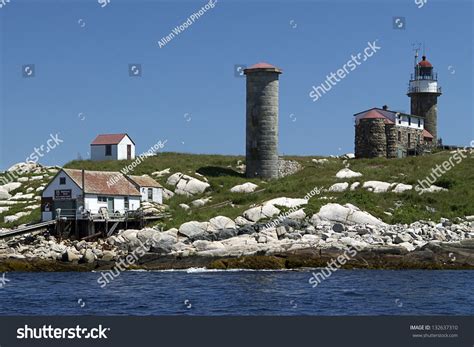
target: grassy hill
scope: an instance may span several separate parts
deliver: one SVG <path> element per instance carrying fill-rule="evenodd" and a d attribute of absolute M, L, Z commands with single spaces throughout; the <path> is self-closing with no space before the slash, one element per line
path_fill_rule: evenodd
<path fill-rule="evenodd" d="M 452 155 L 448 152 L 441 152 L 429 156 L 398 159 L 373 159 L 349 160 L 351 170 L 363 173 L 363 177 L 344 180 L 336 179 L 335 174 L 344 167 L 343 159 L 331 158 L 324 164 L 315 164 L 310 160 L 316 157 L 285 157 L 285 159 L 298 161 L 304 168 L 296 174 L 277 180 L 266 182 L 256 179 L 248 179 L 237 171 L 237 162 L 246 160 L 239 156 L 201 155 L 174 153 L 164 153 L 148 158 L 134 170 L 134 174 L 147 174 L 169 168 L 171 173 L 181 172 L 200 179 L 196 172 L 206 176 L 211 187 L 203 196 L 212 196 L 212 202 L 205 207 L 192 209 L 186 213 L 178 204 L 184 203 L 188 204 L 199 196 L 191 197 L 175 196 L 167 202 L 173 215 L 173 219 L 165 222 L 166 227 L 177 226 L 186 221 L 193 220 L 205 221 L 217 215 L 225 215 L 232 218 L 236 217 L 251 206 L 276 197 L 303 197 L 315 187 L 328 187 L 337 182 L 360 182 L 375 180 L 416 185 L 418 180 L 426 177 L 436 165 L 440 165 Z M 446 192 L 419 195 L 414 190 L 400 194 L 392 193 L 373 193 L 361 188 L 341 193 L 323 193 L 312 198 L 305 210 L 308 216 L 317 212 L 321 206 L 329 202 L 351 203 L 381 218 L 388 223 L 408 223 L 421 219 L 438 220 L 442 217 L 449 218 L 474 214 L 474 158 L 469 157 L 439 179 L 435 184 L 450 189 Z M 119 170 L 130 163 L 122 162 L 107 162 L 73 161 L 65 166 L 72 168 L 81 168 L 99 170 Z M 229 189 L 235 185 L 251 181 L 264 191 L 251 194 L 230 193 Z M 211 207 L 228 200 L 232 201 L 233 206 Z M 173 189 L 165 183 L 167 176 L 156 179 L 165 187 Z M 322 200 L 324 196 L 335 200 Z M 392 212 L 391 217 L 383 212 Z"/>
<path fill-rule="evenodd" d="M 149 174 L 169 168 L 171 173 L 180 172 L 201 179 L 196 173 L 203 175 L 209 180 L 210 188 L 205 193 L 199 196 L 188 197 L 176 195 L 165 203 L 169 205 L 173 217 L 160 223 L 166 228 L 178 226 L 184 222 L 192 220 L 205 221 L 217 215 L 223 215 L 234 218 L 250 207 L 275 197 L 287 197 L 302 198 L 315 187 L 326 188 L 337 182 L 362 182 L 373 180 L 402 183 L 416 185 L 418 180 L 430 175 L 433 168 L 447 160 L 452 154 L 448 152 L 440 152 L 429 156 L 398 159 L 367 159 L 349 160 L 350 169 L 362 173 L 362 177 L 350 179 L 336 179 L 335 174 L 345 166 L 342 159 L 329 158 L 326 164 L 316 164 L 310 160 L 317 157 L 285 157 L 284 159 L 298 161 L 304 168 L 295 174 L 277 180 L 266 182 L 256 179 L 247 179 L 237 169 L 238 160 L 244 162 L 245 158 L 241 156 L 201 155 L 177 153 L 161 153 L 156 156 L 147 158 L 130 173 L 136 175 Z M 340 193 L 324 192 L 313 197 L 305 208 L 307 215 L 318 212 L 321 206 L 330 202 L 351 203 L 389 223 L 409 223 L 420 219 L 437 221 L 442 217 L 451 218 L 474 215 L 474 158 L 468 157 L 440 178 L 435 184 L 450 190 L 446 192 L 419 194 L 414 190 L 398 194 L 390 192 L 386 193 L 373 193 L 361 188 Z M 109 171 L 119 171 L 132 161 L 106 161 L 102 162 L 82 161 L 73 161 L 64 166 L 70 168 Z M 260 187 L 252 194 L 231 193 L 229 189 L 235 185 L 251 181 Z M 188 212 L 178 205 L 184 203 L 188 204 L 196 198 L 212 196 L 212 201 L 202 208 L 192 208 Z M 23 217 L 19 222 L 31 221 L 39 216 L 39 211 L 35 211 L 31 216 Z M 167 188 L 173 190 L 166 182 L 167 176 L 155 179 Z M 214 206 L 229 200 L 233 204 L 219 207 Z M 0 214 L 0 226 L 9 227 L 2 222 L 4 214 Z"/>

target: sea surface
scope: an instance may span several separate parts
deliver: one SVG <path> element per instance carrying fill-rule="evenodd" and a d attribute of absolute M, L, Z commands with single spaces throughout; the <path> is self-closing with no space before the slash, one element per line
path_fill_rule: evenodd
<path fill-rule="evenodd" d="M 192 269 L 185 271 L 129 271 L 121 273 L 102 289 L 97 281 L 102 272 L 77 273 L 12 273 L 0 274 L 0 315 L 474 315 L 474 271 L 435 271 L 411 270 L 397 271 L 375 270 L 338 270 L 314 289 L 308 282 L 312 272 L 319 270 L 295 271 L 210 271 L 203 269 Z"/>

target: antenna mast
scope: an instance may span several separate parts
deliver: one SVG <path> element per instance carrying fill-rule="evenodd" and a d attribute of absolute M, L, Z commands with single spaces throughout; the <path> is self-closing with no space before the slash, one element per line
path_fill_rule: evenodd
<path fill-rule="evenodd" d="M 421 50 L 421 43 L 413 43 L 412 46 L 415 53 L 414 60 L 414 67 L 416 67 L 418 59 L 420 48 Z"/>

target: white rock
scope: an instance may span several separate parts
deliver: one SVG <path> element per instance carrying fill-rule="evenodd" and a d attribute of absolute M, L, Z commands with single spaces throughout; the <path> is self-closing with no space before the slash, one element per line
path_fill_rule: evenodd
<path fill-rule="evenodd" d="M 322 158 L 324 159 L 312 159 L 312 162 L 316 164 L 324 164 L 328 162 L 328 159 Z"/>
<path fill-rule="evenodd" d="M 312 221 L 324 220 L 334 222 L 339 222 L 339 223 L 352 225 L 353 224 L 370 224 L 380 226 L 385 226 L 386 224 L 380 220 L 366 212 L 361 211 L 353 205 L 347 204 L 343 206 L 339 204 L 331 203 L 321 207 L 320 211 L 316 215 L 312 217 Z"/>
<path fill-rule="evenodd" d="M 193 242 L 193 246 L 199 251 L 206 251 L 219 249 L 223 249 L 226 247 L 221 243 L 223 242 L 212 242 L 204 240 L 198 240 Z"/>
<path fill-rule="evenodd" d="M 390 187 L 390 183 L 379 181 L 366 181 L 368 182 L 364 182 L 363 187 L 364 188 L 369 189 L 367 190 L 372 191 L 375 193 L 380 193 L 387 192 Z"/>
<path fill-rule="evenodd" d="M 166 184 L 167 182 L 167 184 L 175 186 L 179 181 L 183 175 L 182 173 L 178 172 L 177 172 L 168 177 Z"/>
<path fill-rule="evenodd" d="M 217 230 L 226 229 L 234 229 L 237 227 L 236 226 L 235 222 L 231 219 L 227 217 L 223 216 L 217 216 L 209 220 L 211 227 Z"/>
<path fill-rule="evenodd" d="M 320 239 L 319 237 L 315 235 L 306 234 L 304 234 L 301 240 L 310 244 L 315 244 L 319 243 Z"/>
<path fill-rule="evenodd" d="M 448 191 L 448 189 L 440 187 L 435 185 L 431 185 L 429 188 L 425 188 L 421 190 L 424 193 L 433 193 L 437 192 Z"/>
<path fill-rule="evenodd" d="M 20 188 L 22 185 L 22 183 L 18 182 L 10 182 L 12 183 L 8 183 L 2 186 L 0 186 L 0 189 L 2 189 L 9 193 L 14 190 Z"/>
<path fill-rule="evenodd" d="M 191 205 L 195 207 L 201 207 L 205 205 L 206 204 L 211 201 L 211 197 L 207 198 L 205 198 L 197 199 L 191 202 Z"/>
<path fill-rule="evenodd" d="M 306 214 L 303 209 L 299 209 L 299 210 L 293 212 L 287 215 L 289 216 L 286 216 L 290 219 L 295 220 L 302 220 L 306 218 Z"/>
<path fill-rule="evenodd" d="M 276 198 L 265 202 L 264 205 L 268 205 L 279 206 L 287 208 L 294 208 L 302 205 L 306 205 L 309 201 L 305 199 L 296 198 L 292 198 L 280 197 L 281 198 Z"/>
<path fill-rule="evenodd" d="M 32 181 L 36 181 L 44 179 L 43 178 L 43 176 L 41 175 L 39 176 L 34 176 L 30 177 L 31 182 Z"/>
<path fill-rule="evenodd" d="M 10 223 L 15 221 L 21 218 L 22 217 L 26 216 L 32 213 L 31 212 L 31 211 L 27 212 L 19 212 L 13 215 L 9 216 L 5 216 L 4 218 L 4 222 L 6 223 Z"/>
<path fill-rule="evenodd" d="M 280 213 L 280 210 L 273 205 L 271 204 L 266 204 L 262 206 L 259 206 L 246 210 L 243 214 L 244 217 L 249 220 L 255 222 L 259 221 L 261 219 L 266 218 L 270 218 Z"/>
<path fill-rule="evenodd" d="M 237 216 L 234 221 L 237 226 L 242 226 L 254 224 L 254 222 L 250 221 L 245 218 L 241 216 Z"/>
<path fill-rule="evenodd" d="M 28 210 L 33 210 L 39 208 L 40 208 L 41 205 L 39 204 L 32 204 L 34 205 L 29 205 L 24 208 Z"/>
<path fill-rule="evenodd" d="M 337 172 L 336 177 L 342 179 L 353 178 L 362 176 L 362 174 L 358 172 L 355 172 L 347 168 L 345 168 Z"/>
<path fill-rule="evenodd" d="M 10 199 L 11 197 L 11 196 L 7 191 L 0 187 L 0 199 Z"/>
<path fill-rule="evenodd" d="M 359 249 L 367 247 L 369 245 L 365 242 L 356 240 L 350 237 L 341 237 L 339 240 L 343 245 L 351 247 L 356 247 L 354 248 Z"/>
<path fill-rule="evenodd" d="M 8 211 L 9 209 L 9 207 L 0 207 L 0 214 Z"/>
<path fill-rule="evenodd" d="M 352 191 L 353 191 L 359 187 L 360 186 L 360 182 L 355 182 L 351 184 L 350 189 Z"/>
<path fill-rule="evenodd" d="M 17 180 L 17 182 L 19 182 L 23 183 L 28 182 L 29 178 L 27 177 L 19 177 Z"/>
<path fill-rule="evenodd" d="M 216 231 L 210 228 L 210 223 L 206 222 L 203 222 L 192 221 L 184 223 L 179 227 L 179 234 L 183 235 L 189 238 L 192 238 L 201 235 L 210 231 Z"/>
<path fill-rule="evenodd" d="M 174 196 L 174 192 L 171 191 L 165 188 L 163 188 L 163 199 L 166 200 L 167 200 L 173 197 Z"/>
<path fill-rule="evenodd" d="M 331 192 L 341 192 L 345 191 L 349 187 L 349 183 L 345 182 L 343 183 L 337 183 L 332 185 L 328 190 Z"/>
<path fill-rule="evenodd" d="M 415 246 L 414 246 L 409 242 L 404 242 L 397 245 L 400 246 L 404 248 L 408 251 L 410 252 L 414 250 L 415 250 Z"/>
<path fill-rule="evenodd" d="M 408 185 L 400 183 L 398 183 L 392 191 L 395 193 L 402 193 L 406 191 L 412 190 L 413 188 L 413 186 L 412 185 Z"/>
<path fill-rule="evenodd" d="M 35 196 L 34 195 L 33 193 L 27 194 L 17 193 L 16 195 L 10 198 L 10 200 L 26 200 L 31 199 Z"/>
<path fill-rule="evenodd" d="M 167 184 L 175 185 L 175 193 L 181 195 L 191 196 L 191 195 L 203 193 L 208 187 L 210 187 L 209 183 L 203 182 L 197 179 L 187 175 L 182 175 L 184 174 L 178 172 L 170 176 L 167 181 Z"/>
<path fill-rule="evenodd" d="M 34 188 L 30 187 L 26 189 L 26 193 L 30 193 L 34 191 Z"/>
<path fill-rule="evenodd" d="M 152 175 L 159 177 L 162 177 L 170 173 L 170 168 L 167 168 L 161 171 L 157 171 L 152 173 Z"/>
<path fill-rule="evenodd" d="M 8 169 L 7 171 L 9 172 L 13 172 L 25 174 L 34 172 L 34 171 L 39 169 L 40 171 L 43 167 L 40 164 L 32 162 L 24 163 L 26 162 L 22 162 L 15 164 Z"/>
<path fill-rule="evenodd" d="M 186 204 L 182 203 L 178 205 L 182 208 L 186 211 L 190 209 L 190 206 Z"/>
<path fill-rule="evenodd" d="M 234 193 L 250 193 L 255 191 L 258 186 L 259 185 L 249 182 L 239 185 L 237 185 L 231 188 L 230 191 Z"/>

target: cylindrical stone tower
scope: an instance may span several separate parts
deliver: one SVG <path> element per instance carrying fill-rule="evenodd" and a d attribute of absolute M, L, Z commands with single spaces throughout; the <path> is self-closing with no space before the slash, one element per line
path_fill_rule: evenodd
<path fill-rule="evenodd" d="M 378 113 L 378 112 L 374 110 L 369 112 L 363 117 L 356 121 L 355 130 L 355 157 L 360 158 L 387 157 L 387 151 L 388 147 L 387 144 L 386 121 L 385 117 Z"/>
<path fill-rule="evenodd" d="M 244 70 L 246 78 L 246 177 L 259 177 L 265 179 L 269 179 L 278 178 L 278 121 L 279 99 L 279 74 L 281 74 L 281 70 L 273 66 L 266 63 L 259 63 Z"/>
<path fill-rule="evenodd" d="M 421 61 L 415 65 L 415 71 L 410 80 L 409 85 L 409 89 L 407 94 L 411 100 L 411 114 L 425 118 L 424 119 L 424 129 L 428 131 L 433 137 L 433 144 L 437 145 L 437 100 L 441 94 L 441 87 L 438 86 L 437 75 L 433 71 L 433 65 L 423 56 Z"/>

